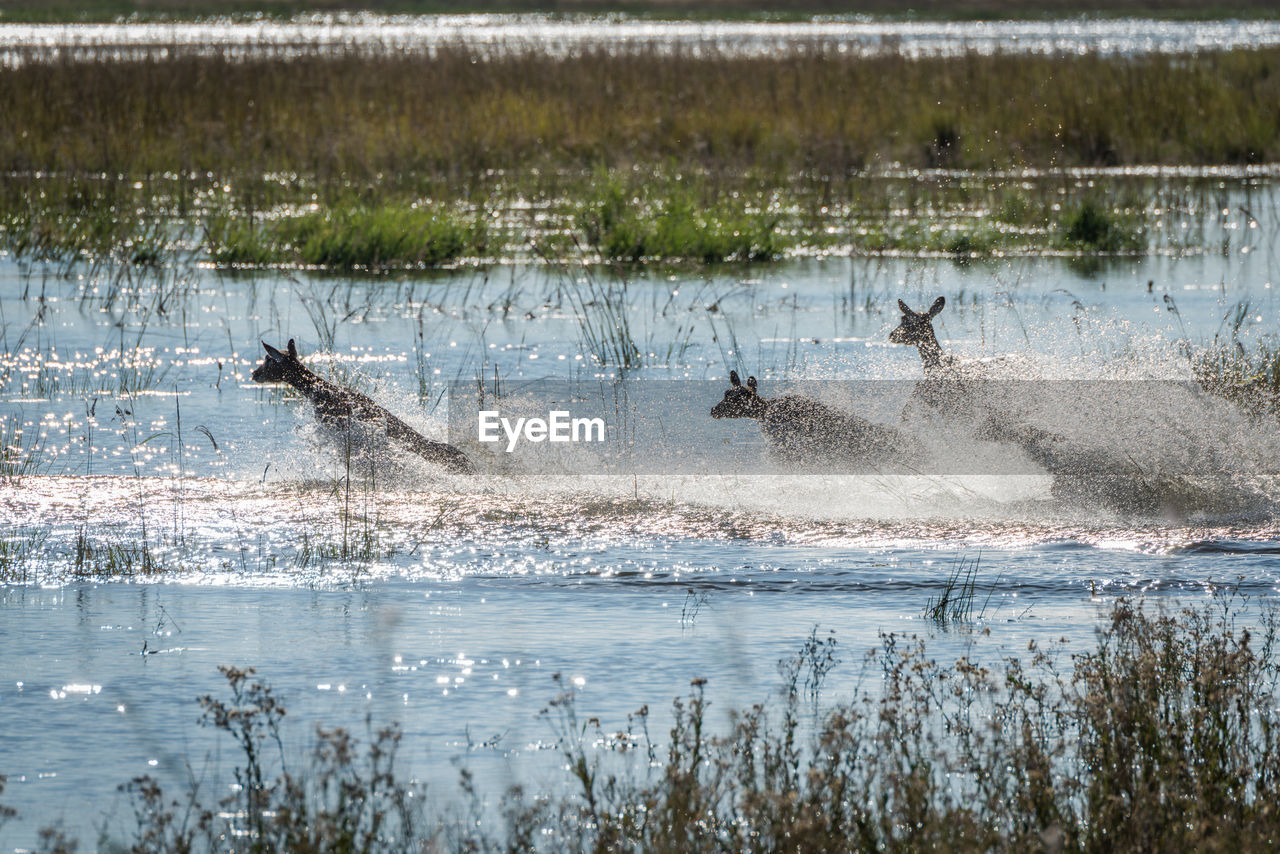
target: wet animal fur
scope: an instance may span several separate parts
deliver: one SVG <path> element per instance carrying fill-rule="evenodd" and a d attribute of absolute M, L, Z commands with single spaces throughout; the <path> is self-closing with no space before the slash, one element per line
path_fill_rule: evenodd
<path fill-rule="evenodd" d="M 318 418 L 327 423 L 340 425 L 349 419 L 378 428 L 394 443 L 433 464 L 441 466 L 451 473 L 472 473 L 476 470 L 466 455 L 452 445 L 427 439 L 364 394 L 338 386 L 320 377 L 300 362 L 294 339 L 290 339 L 285 353 L 262 342 L 266 355 L 262 364 L 252 372 L 252 380 L 262 383 L 284 382 L 302 393 L 313 405 Z"/>
<path fill-rule="evenodd" d="M 736 372 L 730 372 L 731 388 L 725 391 L 723 399 L 711 411 L 712 418 L 750 418 L 758 421 L 773 453 L 785 461 L 797 463 L 824 463 L 875 470 L 881 467 L 907 463 L 915 456 L 913 444 L 899 430 L 872 422 L 859 416 L 841 412 L 811 398 L 793 395 L 770 399 L 759 396 L 756 377 L 749 377 L 744 386 Z"/>
<path fill-rule="evenodd" d="M 916 312 L 900 299 L 897 304 L 902 314 L 899 326 L 892 330 L 888 340 L 892 343 L 917 347 L 923 364 L 924 379 L 916 384 L 912 397 L 903 414 L 903 420 L 910 420 L 920 408 L 953 422 L 960 422 L 973 426 L 981 413 L 989 408 L 984 388 L 988 380 L 980 364 L 964 361 L 943 353 L 933 328 L 933 320 L 945 307 L 945 297 L 939 296 L 927 311 Z"/>

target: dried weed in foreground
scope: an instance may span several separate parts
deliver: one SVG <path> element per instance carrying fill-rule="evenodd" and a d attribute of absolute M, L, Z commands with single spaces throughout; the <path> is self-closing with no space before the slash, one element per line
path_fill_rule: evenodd
<path fill-rule="evenodd" d="M 1036 646 L 991 668 L 965 658 L 948 665 L 930 659 L 923 639 L 887 634 L 867 658 L 883 675 L 878 689 L 819 712 L 811 697 L 837 659 L 834 640 L 813 634 L 797 656 L 784 662 L 783 700 L 735 714 L 727 731 L 713 732 L 702 680 L 673 705 L 674 719 L 664 748 L 649 738 L 647 706 L 629 718 L 625 731 L 608 734 L 597 719 L 578 716 L 574 692 L 566 688 L 545 710 L 562 753 L 563 785 L 548 795 L 512 788 L 499 805 L 486 805 L 468 772 L 462 773 L 463 814 L 426 804 L 423 790 L 394 769 L 400 734 L 395 728 L 380 731 L 363 753 L 346 731 L 320 729 L 308 768 L 288 769 L 278 735 L 285 709 L 251 670 L 224 669 L 231 699 L 202 698 L 205 722 L 229 734 L 239 747 L 238 787 L 228 798 L 211 805 L 197 788 L 170 801 L 155 780 L 145 776 L 128 783 L 138 823 L 134 839 L 116 848 L 133 852 L 429 851 L 997 851 L 1260 850 L 1280 840 L 1280 714 L 1277 710 L 1277 611 L 1264 601 L 1243 628 L 1245 601 L 1221 593 L 1205 605 L 1171 614 L 1130 600 L 1117 601 L 1100 631 L 1096 649 L 1067 658 L 1065 651 Z M 46 850 L 74 850 L 74 843 L 54 829 L 43 837 Z"/>

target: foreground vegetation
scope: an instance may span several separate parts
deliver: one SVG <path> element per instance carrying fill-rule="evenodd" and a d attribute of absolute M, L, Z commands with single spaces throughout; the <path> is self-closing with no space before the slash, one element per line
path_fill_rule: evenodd
<path fill-rule="evenodd" d="M 1120 599 L 1105 620 L 1096 648 L 1065 661 L 1063 651 L 1030 646 L 992 670 L 966 658 L 940 665 L 918 638 L 887 634 L 868 660 L 884 676 L 876 689 L 818 713 L 819 694 L 827 674 L 839 661 L 834 640 L 813 634 L 797 656 L 782 663 L 784 698 L 735 715 L 728 731 L 714 734 L 701 680 L 673 708 L 674 722 L 665 745 L 649 741 L 646 708 L 614 735 L 579 717 L 573 692 L 562 693 L 546 710 L 562 753 L 564 776 L 559 794 L 529 794 L 516 787 L 488 807 L 464 770 L 462 814 L 443 811 L 394 764 L 402 736 L 395 727 L 380 731 L 364 749 L 344 730 L 319 730 L 311 764 L 285 763 L 279 736 L 285 715 L 283 703 L 249 670 L 225 669 L 230 698 L 202 697 L 203 722 L 226 733 L 238 748 L 237 789 L 215 804 L 197 788 L 176 800 L 152 777 L 140 777 L 123 786 L 133 799 L 137 830 L 120 848 L 136 852 L 205 851 L 396 851 L 423 844 L 432 850 L 680 851 L 873 850 L 1021 851 L 1260 850 L 1280 838 L 1280 713 L 1277 709 L 1276 613 L 1266 606 L 1254 629 L 1243 628 L 1239 600 L 1219 595 L 1208 605 L 1171 615 Z M 46 850 L 71 850 L 56 828 L 45 833 Z"/>
<path fill-rule="evenodd" d="M 969 255 L 1028 251 L 1125 252 L 1195 241 L 1168 221 L 1172 211 L 1205 210 L 1188 180 L 1079 177 L 1062 169 L 1137 164 L 1245 164 L 1280 161 L 1280 49 L 1203 54 L 1192 63 L 1170 56 L 1102 57 L 967 56 L 953 59 L 857 58 L 817 45 L 768 58 L 660 53 L 478 56 L 459 46 L 432 56 L 312 55 L 292 59 L 189 55 L 134 61 L 40 61 L 0 70 L 0 113 L 20 118 L 0 128 L 0 247 L 31 257 L 159 263 L 188 251 L 222 264 L 281 264 L 367 268 L 432 266 L 525 253 L 591 255 L 608 260 L 757 260 L 793 251 L 930 252 Z"/>

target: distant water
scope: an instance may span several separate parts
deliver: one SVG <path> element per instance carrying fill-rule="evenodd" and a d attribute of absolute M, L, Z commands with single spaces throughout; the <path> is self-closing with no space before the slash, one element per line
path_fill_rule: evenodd
<path fill-rule="evenodd" d="M 562 56 L 600 47 L 619 53 L 641 50 L 709 52 L 756 56 L 782 52 L 820 50 L 854 55 L 953 56 L 969 52 L 1079 55 L 1083 54 L 1136 55 L 1155 53 L 1190 54 L 1204 51 L 1264 47 L 1280 44 L 1280 21 L 1167 21 L 1146 19 L 1015 21 L 911 22 L 840 18 L 788 23 L 636 20 L 618 16 L 563 19 L 537 15 L 384 16 L 379 15 L 303 16 L 288 22 L 211 20 L 197 23 L 0 24 L 0 63 L 10 66 L 40 60 L 162 57 L 182 53 L 224 53 L 234 56 L 299 55 L 352 50 L 377 54 L 430 53 L 447 46 L 464 46 L 486 56 L 533 51 Z"/>

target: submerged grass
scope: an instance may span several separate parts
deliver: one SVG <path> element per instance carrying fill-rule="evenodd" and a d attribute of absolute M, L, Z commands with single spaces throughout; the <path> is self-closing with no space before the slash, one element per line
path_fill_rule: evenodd
<path fill-rule="evenodd" d="M 1010 656 L 992 670 L 964 656 L 952 665 L 935 661 L 920 638 L 886 634 L 867 660 L 882 677 L 878 685 L 823 712 L 807 707 L 838 660 L 834 640 L 812 633 L 798 656 L 783 663 L 783 698 L 733 715 L 727 732 L 714 733 L 702 679 L 673 706 L 673 722 L 665 746 L 649 737 L 647 706 L 615 734 L 576 711 L 581 699 L 567 689 L 544 712 L 556 733 L 563 768 L 559 787 L 509 790 L 499 809 L 487 808 L 469 773 L 462 771 L 462 794 L 473 803 L 462 815 L 450 812 L 394 767 L 402 736 L 395 727 L 376 733 L 364 750 L 343 730 L 319 730 L 310 767 L 285 762 L 280 736 L 285 706 L 250 670 L 223 669 L 232 696 L 201 698 L 205 723 L 225 733 L 237 747 L 236 788 L 215 804 L 197 787 L 174 799 L 150 776 L 123 786 L 133 798 L 137 828 L 131 841 L 117 843 L 133 851 L 393 851 L 419 847 L 440 851 L 986 851 L 1263 850 L 1280 835 L 1280 662 L 1276 658 L 1277 613 L 1265 602 L 1251 629 L 1242 627 L 1241 601 L 1221 593 L 1206 605 L 1172 614 L 1120 599 L 1105 619 L 1095 649 L 1071 656 L 1030 643 L 1025 656 Z"/>

